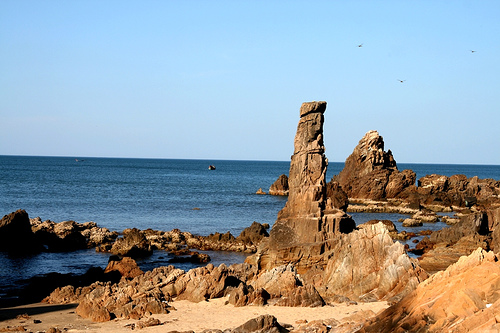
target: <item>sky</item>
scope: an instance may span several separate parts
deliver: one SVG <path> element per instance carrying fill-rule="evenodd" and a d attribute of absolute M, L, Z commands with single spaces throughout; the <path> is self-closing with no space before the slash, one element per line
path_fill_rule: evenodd
<path fill-rule="evenodd" d="M 288 161 L 293 153 L 293 143 L 302 102 L 326 101 L 324 139 L 327 159 L 343 163 L 366 132 L 377 129 L 398 163 L 500 164 L 500 0 L 443 1 L 437 0 L 354 1 L 247 1 L 61 0 L 0 0 L 0 155 L 215 159 Z"/>

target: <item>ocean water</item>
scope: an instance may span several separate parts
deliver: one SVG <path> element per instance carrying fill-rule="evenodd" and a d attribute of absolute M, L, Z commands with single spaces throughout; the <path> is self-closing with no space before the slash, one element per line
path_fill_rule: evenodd
<path fill-rule="evenodd" d="M 121 231 L 127 228 L 152 229 L 168 231 L 175 228 L 200 235 L 229 231 L 236 236 L 254 221 L 273 225 L 279 211 L 287 201 L 285 197 L 254 194 L 260 188 L 267 192 L 271 184 L 282 174 L 288 174 L 290 162 L 270 161 L 186 160 L 164 159 L 90 158 L 56 157 L 0 156 L 0 214 L 5 215 L 20 209 L 26 210 L 31 218 L 39 216 L 43 220 L 58 222 L 72 220 L 80 223 L 92 221 L 111 230 Z M 68 253 L 44 253 L 28 257 L 17 258 L 0 252 L 0 298 L 2 289 L 9 288 L 32 276 L 53 272 L 81 274 L 93 266 L 106 267 L 109 254 L 96 253 L 93 249 Z M 417 174 L 417 178 L 433 173 L 445 175 L 462 174 L 472 177 L 500 179 L 500 166 L 474 165 L 398 164 L 398 169 L 413 169 Z M 393 220 L 400 231 L 401 224 L 396 220 L 407 217 L 396 214 L 375 214 L 357 213 L 352 215 L 358 224 L 375 218 Z M 138 262 L 144 270 L 168 264 L 169 255 L 157 250 L 153 256 Z M 216 252 L 211 254 L 213 264 L 243 262 L 245 254 Z M 329 163 L 327 175 L 328 180 L 343 169 L 343 163 Z M 442 229 L 443 223 L 425 225 L 423 229 Z M 193 265 L 185 264 L 178 267 L 188 270 Z M 210 164 L 216 165 L 216 170 L 207 170 Z"/>

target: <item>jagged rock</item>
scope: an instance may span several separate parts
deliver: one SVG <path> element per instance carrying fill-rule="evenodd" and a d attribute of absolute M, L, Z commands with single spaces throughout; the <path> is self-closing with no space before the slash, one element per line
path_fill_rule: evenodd
<path fill-rule="evenodd" d="M 306 271 L 311 264 L 303 254 L 309 252 L 311 256 L 321 255 L 317 250 L 322 248 L 318 243 L 324 241 L 336 233 L 352 231 L 355 227 L 354 221 L 344 212 L 333 207 L 332 200 L 327 200 L 326 193 L 326 175 L 327 161 L 324 154 L 323 137 L 323 131 L 324 113 L 326 109 L 326 102 L 311 102 L 302 104 L 300 111 L 300 118 L 294 142 L 294 153 L 291 159 L 289 177 L 289 196 L 284 208 L 280 211 L 276 222 L 271 230 L 269 238 L 262 242 L 256 255 L 247 258 L 247 262 L 254 264 L 263 269 L 268 269 L 288 263 L 296 263 L 301 260 Z M 313 244 L 311 248 L 304 249 L 305 244 Z"/>
<path fill-rule="evenodd" d="M 363 327 L 359 332 L 479 332 L 495 332 L 500 330 L 500 325 L 497 315 L 500 310 L 500 266 L 499 257 L 492 252 L 487 252 L 481 249 L 477 249 L 467 257 L 461 257 L 459 261 L 446 269 L 433 275 L 427 280 L 421 283 L 413 292 L 409 294 L 398 303 L 385 310 Z"/>
<path fill-rule="evenodd" d="M 274 195 L 288 196 L 289 192 L 288 177 L 284 174 L 283 174 L 278 177 L 278 179 L 270 186 L 269 190 L 269 194 Z"/>
<path fill-rule="evenodd" d="M 130 257 L 135 258 L 148 256 L 152 254 L 152 249 L 150 244 L 147 240 L 144 234 L 139 230 L 135 228 L 130 229 L 123 230 L 123 237 L 116 240 L 112 247 L 110 252 L 117 255 Z"/>
<path fill-rule="evenodd" d="M 428 206 L 471 207 L 475 205 L 486 207 L 490 207 L 500 204 L 500 181 L 496 181 L 492 179 L 479 179 L 477 176 L 468 178 L 464 175 L 453 175 L 449 177 L 441 175 L 432 174 L 420 178 L 418 181 L 417 195 L 421 203 Z"/>
<path fill-rule="evenodd" d="M 500 238 L 500 207 L 491 209 L 462 216 L 459 222 L 451 226 L 438 231 L 433 232 L 428 239 L 421 240 L 424 244 L 415 246 L 422 255 L 419 259 L 420 266 L 428 272 L 433 273 L 445 269 L 450 265 L 454 263 L 462 256 L 466 256 L 470 254 L 479 247 L 485 249 L 498 249 Z"/>
<path fill-rule="evenodd" d="M 321 306 L 326 304 L 316 289 L 311 285 L 306 285 L 304 281 L 299 277 L 295 269 L 292 265 L 283 265 L 261 273 L 256 280 L 252 282 L 252 285 L 255 290 L 263 289 L 270 294 L 270 299 L 276 299 L 275 305 L 288 306 L 297 306 L 310 307 Z"/>
<path fill-rule="evenodd" d="M 4 216 L 0 221 L 0 251 L 5 251 L 17 254 L 23 254 L 34 253 L 42 251 L 43 249 L 42 245 L 37 241 L 31 229 L 30 220 L 28 214 L 25 210 L 19 210 Z"/>
<path fill-rule="evenodd" d="M 277 320 L 274 316 L 266 314 L 267 315 L 262 315 L 256 318 L 251 319 L 242 325 L 237 327 L 231 331 L 233 333 L 285 333 L 289 331 L 279 324 Z"/>
<path fill-rule="evenodd" d="M 393 242 L 386 227 L 382 224 L 368 225 L 359 230 L 355 230 L 355 223 L 343 210 L 336 209 L 328 196 L 325 178 L 327 162 L 324 153 L 322 133 L 323 116 L 326 106 L 324 102 L 303 103 L 301 110 L 301 115 L 294 143 L 295 151 L 290 165 L 289 180 L 289 196 L 285 207 L 281 210 L 268 238 L 262 242 L 256 254 L 247 258 L 247 262 L 260 268 L 261 273 L 256 281 L 281 265 L 292 265 L 304 282 L 294 284 L 292 289 L 297 293 L 301 286 L 307 289 L 309 285 L 314 286 L 323 299 L 345 296 L 351 299 L 368 301 L 383 300 L 396 301 L 414 289 L 418 283 L 427 278 L 427 273 L 420 268 L 417 261 L 409 258 L 402 244 Z M 368 160 L 366 166 L 370 172 L 381 171 L 380 166 L 396 173 L 397 169 L 391 153 L 383 153 L 382 139 L 375 131 L 376 139 L 367 139 L 364 143 L 367 156 L 361 161 Z M 262 286 L 253 282 L 255 288 L 262 287 L 272 296 L 277 293 L 269 286 Z M 287 285 L 287 280 L 280 279 L 280 285 Z M 355 171 L 363 173 L 362 164 L 357 165 L 362 169 Z M 369 153 L 373 148 L 377 148 L 373 153 Z M 288 281 L 295 281 L 290 277 Z"/>
<path fill-rule="evenodd" d="M 372 130 L 366 133 L 355 148 L 352 154 L 346 159 L 344 168 L 338 175 L 333 177 L 332 181 L 337 181 L 350 198 L 359 198 L 379 200 L 387 198 L 396 198 L 407 189 L 415 185 L 416 175 L 412 170 L 406 170 L 399 172 L 391 151 L 384 152 L 384 141 L 377 131 Z"/>
<path fill-rule="evenodd" d="M 267 194 L 261 189 L 263 188 L 259 188 L 256 192 L 256 194 L 263 195 Z"/>
<path fill-rule="evenodd" d="M 230 275 L 230 272 L 226 265 L 222 264 L 215 268 L 211 263 L 206 266 L 192 269 L 185 274 L 177 278 L 170 288 L 168 289 L 168 293 L 173 296 L 177 296 L 177 300 L 188 300 L 194 302 L 198 302 L 213 298 L 218 298 L 224 296 L 228 291 L 225 289 L 229 287 L 237 288 L 241 282 L 240 280 Z"/>
<path fill-rule="evenodd" d="M 387 229 L 383 223 L 368 225 L 361 229 L 348 234 L 341 235 L 336 239 L 330 242 L 329 260 L 324 273 L 324 290 L 319 290 L 324 297 L 341 295 L 356 301 L 366 301 L 385 300 L 393 302 L 398 300 L 413 290 L 417 285 L 428 277 L 427 273 L 419 266 L 417 260 L 408 257 L 403 245 L 392 240 Z"/>
<path fill-rule="evenodd" d="M 99 228 L 95 222 L 86 222 L 82 224 L 72 221 L 65 221 L 58 223 L 49 220 L 43 221 L 38 217 L 30 220 L 31 228 L 37 239 L 40 242 L 46 247 L 48 251 L 59 252 L 74 251 L 74 250 L 90 248 L 113 242 L 118 237 L 118 233 L 109 231 L 107 228 Z"/>
<path fill-rule="evenodd" d="M 264 225 L 254 221 L 251 226 L 244 229 L 236 239 L 236 240 L 246 244 L 253 245 L 258 245 L 264 237 L 268 237 L 269 235 Z"/>
<path fill-rule="evenodd" d="M 347 195 L 338 182 L 336 182 L 332 181 L 332 182 L 327 183 L 326 194 L 327 198 L 332 202 L 333 207 L 341 210 L 345 212 L 346 212 L 349 204 L 349 200 Z"/>
<path fill-rule="evenodd" d="M 118 271 L 122 277 L 127 278 L 134 278 L 144 273 L 139 267 L 136 262 L 136 261 L 129 257 L 125 257 L 121 259 L 116 257 L 112 257 L 109 261 L 107 266 L 104 271 L 104 273 L 108 273 Z"/>
<path fill-rule="evenodd" d="M 257 305 L 261 306 L 265 305 L 270 298 L 271 297 L 267 291 L 261 288 L 256 290 L 251 286 L 247 286 L 245 283 L 240 283 L 240 285 L 229 293 L 229 303 L 237 307 L 245 306 L 250 305 Z"/>

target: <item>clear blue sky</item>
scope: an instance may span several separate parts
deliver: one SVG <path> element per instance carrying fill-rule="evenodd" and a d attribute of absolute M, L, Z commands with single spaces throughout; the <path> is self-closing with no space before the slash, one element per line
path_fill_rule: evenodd
<path fill-rule="evenodd" d="M 184 1 L 0 0 L 0 155 L 27 155 L 267 160 L 290 160 L 301 102 L 320 100 L 328 101 L 324 130 L 326 154 L 330 161 L 343 162 L 368 130 L 377 130 L 384 137 L 386 150 L 391 149 L 398 163 L 438 163 L 500 164 L 500 1 L 404 1 Z"/>

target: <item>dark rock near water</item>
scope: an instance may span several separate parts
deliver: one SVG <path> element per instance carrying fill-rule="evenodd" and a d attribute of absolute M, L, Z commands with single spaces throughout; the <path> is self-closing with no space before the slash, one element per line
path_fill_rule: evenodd
<path fill-rule="evenodd" d="M 17 210 L 17 211 L 4 216 L 0 221 L 0 251 L 5 251 L 17 255 L 21 255 L 40 252 L 44 249 L 41 243 L 36 239 L 34 234 L 31 229 L 30 219 L 28 213 L 24 210 Z"/>

